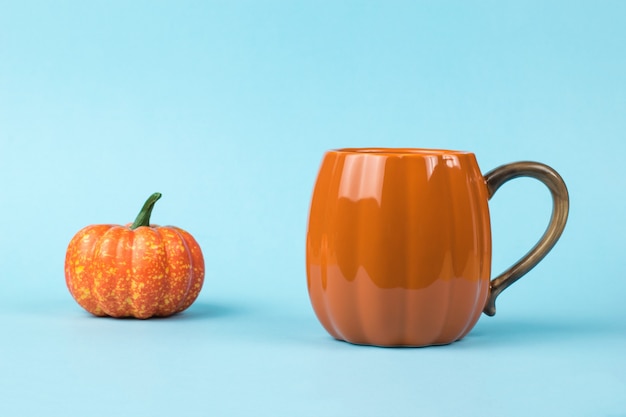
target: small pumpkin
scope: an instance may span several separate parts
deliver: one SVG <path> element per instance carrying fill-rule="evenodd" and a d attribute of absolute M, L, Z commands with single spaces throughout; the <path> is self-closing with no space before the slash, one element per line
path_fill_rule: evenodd
<path fill-rule="evenodd" d="M 79 231 L 71 240 L 67 249 L 65 263 L 65 275 L 67 287 L 74 298 L 85 310 L 97 316 L 130 317 L 144 319 L 154 316 L 169 316 L 185 310 L 196 300 L 204 281 L 204 260 L 200 247 L 191 234 L 177 227 L 150 225 L 150 216 L 155 203 L 161 197 L 161 193 L 153 193 L 145 203 L 134 223 L 127 225 L 90 225 Z"/>

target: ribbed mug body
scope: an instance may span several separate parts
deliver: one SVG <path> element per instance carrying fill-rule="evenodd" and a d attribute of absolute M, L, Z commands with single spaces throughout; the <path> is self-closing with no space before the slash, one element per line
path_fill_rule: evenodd
<path fill-rule="evenodd" d="M 330 151 L 325 153 L 315 185 L 310 207 L 306 252 L 308 291 L 313 308 L 323 327 L 334 337 L 351 343 L 384 346 L 421 346 L 451 343 L 464 337 L 472 328 L 480 316 L 488 296 L 491 259 L 491 239 L 487 189 L 474 155 L 468 152 L 410 149 L 377 149 L 364 148 Z"/>

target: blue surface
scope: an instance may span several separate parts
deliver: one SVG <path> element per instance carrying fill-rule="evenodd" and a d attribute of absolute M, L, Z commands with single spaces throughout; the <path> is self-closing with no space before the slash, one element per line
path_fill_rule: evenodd
<path fill-rule="evenodd" d="M 0 14 L 0 372 L 0 416 L 417 416 L 626 416 L 625 194 L 624 155 L 626 148 L 626 2 L 255 2 L 3 2 Z M 306 294 L 304 246 L 309 200 L 324 150 L 348 146 L 406 146 L 473 150 L 484 172 L 502 163 L 530 159 L 550 164 L 562 174 L 571 192 L 571 212 L 567 229 L 552 254 L 498 299 L 498 315 L 482 318 L 467 338 L 450 346 L 418 349 L 386 349 L 354 346 L 331 339 L 317 322 Z M 164 193 L 153 213 L 154 223 L 179 225 L 192 233 L 203 247 L 207 266 L 206 284 L 197 302 L 186 313 L 167 319 L 143 321 L 94 318 L 78 307 L 64 286 L 63 263 L 67 243 L 81 227 L 95 223 L 131 222 L 146 197 L 155 190 Z M 506 268 L 532 246 L 549 222 L 550 195 L 536 180 L 518 180 L 503 187 L 491 202 L 495 273 Z"/>

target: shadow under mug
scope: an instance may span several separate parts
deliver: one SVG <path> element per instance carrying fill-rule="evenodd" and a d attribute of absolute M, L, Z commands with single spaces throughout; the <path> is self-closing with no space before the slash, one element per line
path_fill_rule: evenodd
<path fill-rule="evenodd" d="M 447 150 L 372 148 L 330 150 L 324 156 L 313 192 L 308 223 L 306 254 L 308 291 L 313 308 L 321 324 L 334 338 L 356 344 L 384 346 L 421 346 L 447 344 L 461 339 L 471 330 L 483 312 L 491 316 L 495 314 L 495 299 L 505 289 L 535 266 L 553 247 L 564 229 L 568 215 L 569 199 L 565 183 L 555 170 L 538 162 L 520 162 L 504 165 L 482 175 L 473 153 Z M 491 234 L 488 201 L 503 183 L 522 176 L 538 179 L 550 189 L 553 202 L 552 216 L 548 228 L 535 246 L 513 266 L 491 281 Z"/>

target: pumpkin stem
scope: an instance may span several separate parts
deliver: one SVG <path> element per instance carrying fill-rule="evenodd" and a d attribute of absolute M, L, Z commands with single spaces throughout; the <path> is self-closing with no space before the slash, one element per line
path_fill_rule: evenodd
<path fill-rule="evenodd" d="M 134 222 L 130 227 L 131 231 L 139 227 L 146 226 L 150 226 L 150 217 L 156 201 L 160 199 L 163 194 L 156 192 L 149 197 L 146 201 Z"/>

